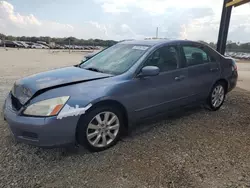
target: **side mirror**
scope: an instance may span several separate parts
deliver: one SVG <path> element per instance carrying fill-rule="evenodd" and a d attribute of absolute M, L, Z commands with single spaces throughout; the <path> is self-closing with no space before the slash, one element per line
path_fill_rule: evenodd
<path fill-rule="evenodd" d="M 140 77 L 155 76 L 159 74 L 160 73 L 160 69 L 156 66 L 146 66 L 142 68 L 140 73 L 139 76 Z"/>

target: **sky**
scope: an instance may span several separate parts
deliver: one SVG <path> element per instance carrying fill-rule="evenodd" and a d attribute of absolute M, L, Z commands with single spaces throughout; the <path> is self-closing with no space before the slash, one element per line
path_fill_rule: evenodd
<path fill-rule="evenodd" d="M 217 41 L 220 19 L 222 8 L 223 0 L 10 0 L 0 1 L 0 33 L 17 36 L 38 36 L 67 37 L 71 36 L 84 39 L 94 38 L 119 40 L 130 39 L 142 39 L 146 37 L 154 37 L 156 34 L 156 28 L 159 27 L 159 37 L 164 38 L 178 39 L 201 40 L 215 42 Z M 228 39 L 237 42 L 250 42 L 250 3 L 249 3 L 233 9 Z"/>

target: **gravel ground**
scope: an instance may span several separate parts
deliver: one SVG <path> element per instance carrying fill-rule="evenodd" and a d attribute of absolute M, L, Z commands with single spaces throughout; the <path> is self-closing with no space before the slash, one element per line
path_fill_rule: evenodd
<path fill-rule="evenodd" d="M 76 149 L 42 149 L 15 142 L 10 135 L 6 121 L 0 120 L 0 187 L 16 187 L 20 188 L 37 187 L 87 187 L 106 188 L 165 187 L 173 188 L 190 187 L 207 187 L 211 188 L 222 187 L 229 188 L 242 187 L 250 187 L 250 101 L 250 94 L 244 90 L 238 88 L 229 94 L 223 108 L 216 112 L 211 112 L 199 107 L 190 109 L 171 117 L 163 117 L 158 121 L 145 123 L 141 125 L 128 136 L 124 138 L 114 147 L 106 151 L 98 153 L 90 153 L 82 148 Z M 0 51 L 0 73 L 0 105 L 2 105 L 6 92 L 11 88 L 14 80 L 26 75 L 53 68 L 73 64 L 81 59 L 82 54 L 73 54 L 61 53 L 53 54 L 43 51 Z"/>

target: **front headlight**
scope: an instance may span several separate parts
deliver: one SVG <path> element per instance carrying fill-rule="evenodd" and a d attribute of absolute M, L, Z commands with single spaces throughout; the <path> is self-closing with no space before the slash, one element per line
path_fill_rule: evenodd
<path fill-rule="evenodd" d="M 46 100 L 41 101 L 33 104 L 27 107 L 23 113 L 23 114 L 27 115 L 38 116 L 53 116 L 58 114 L 58 113 L 62 108 L 67 101 L 68 101 L 69 97 L 70 96 L 64 96 L 62 97 L 54 98 Z"/>

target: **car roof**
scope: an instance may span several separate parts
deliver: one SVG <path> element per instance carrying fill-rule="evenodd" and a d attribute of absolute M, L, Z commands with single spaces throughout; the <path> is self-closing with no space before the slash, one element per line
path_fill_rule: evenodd
<path fill-rule="evenodd" d="M 199 43 L 197 42 L 186 40 L 178 40 L 162 39 L 147 39 L 145 40 L 132 40 L 120 42 L 120 44 L 129 44 L 140 45 L 155 46 L 163 44 L 168 44 L 181 43 L 179 42 L 184 43 Z"/>

